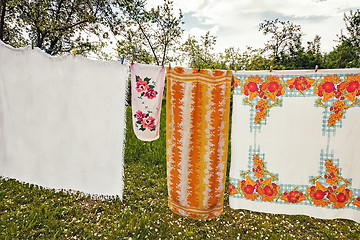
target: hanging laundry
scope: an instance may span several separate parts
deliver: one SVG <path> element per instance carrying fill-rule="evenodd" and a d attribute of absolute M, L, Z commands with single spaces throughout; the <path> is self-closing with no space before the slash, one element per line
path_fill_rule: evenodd
<path fill-rule="evenodd" d="M 26 48 L 22 49 L 15 49 L 0 42 L 0 175 L 16 179 L 25 182 L 52 188 L 77 190 L 91 194 L 122 197 L 123 187 L 123 163 L 125 128 L 125 105 L 128 74 L 128 65 L 122 65 L 116 62 L 101 62 L 90 60 L 80 56 L 51 57 L 37 49 Z"/>
<path fill-rule="evenodd" d="M 315 74 L 314 70 L 290 71 L 275 71 L 271 73 L 263 71 L 253 71 L 234 74 L 235 80 L 235 86 L 233 101 L 231 149 L 231 160 L 229 196 L 230 208 L 245 209 L 262 212 L 281 214 L 301 214 L 324 219 L 345 218 L 360 222 L 360 149 L 358 144 L 360 137 L 360 98 L 360 69 L 345 69 L 343 70 L 319 70 Z"/>
<path fill-rule="evenodd" d="M 144 64 L 132 63 L 131 66 L 132 106 L 132 111 L 133 127 L 135 135 L 142 141 L 152 141 L 159 138 L 160 119 L 162 100 L 165 78 L 165 68 L 160 66 L 146 65 Z"/>
<path fill-rule="evenodd" d="M 223 200 L 227 161 L 229 114 L 231 82 L 231 71 L 213 70 L 202 70 L 176 67 L 167 69 L 167 112 L 166 116 L 167 122 L 167 171 L 169 202 L 169 206 L 172 211 L 181 215 L 197 219 L 209 219 L 221 215 L 223 208 Z"/>

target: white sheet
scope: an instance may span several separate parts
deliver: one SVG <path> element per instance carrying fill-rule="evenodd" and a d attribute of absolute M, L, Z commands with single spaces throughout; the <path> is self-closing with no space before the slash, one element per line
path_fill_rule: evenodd
<path fill-rule="evenodd" d="M 123 188 L 123 165 L 126 112 L 125 102 L 128 71 L 128 65 L 122 65 L 116 62 L 102 62 L 90 60 L 80 56 L 51 57 L 37 49 L 14 49 L 0 42 L 0 175 L 51 188 L 78 190 L 86 193 L 110 196 L 122 196 Z"/>

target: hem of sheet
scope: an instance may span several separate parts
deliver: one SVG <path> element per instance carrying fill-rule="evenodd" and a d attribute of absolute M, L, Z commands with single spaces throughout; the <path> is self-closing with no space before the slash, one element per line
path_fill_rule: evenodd
<path fill-rule="evenodd" d="M 220 216 L 223 212 L 223 204 L 214 206 L 214 207 L 207 209 L 201 209 L 193 207 L 191 207 L 181 206 L 173 202 L 169 199 L 168 201 L 168 205 L 171 210 L 177 214 L 188 217 L 193 219 L 202 220 L 215 218 Z"/>
<path fill-rule="evenodd" d="M 326 211 L 326 209 L 320 213 L 316 213 L 313 209 L 318 211 L 319 207 L 313 206 L 312 209 L 304 209 L 301 205 L 297 206 L 290 206 L 293 208 L 292 209 L 288 208 L 286 209 L 283 207 L 279 207 L 273 204 L 269 203 L 261 203 L 244 200 L 229 198 L 229 204 L 231 209 L 244 209 L 257 212 L 276 214 L 296 215 L 300 215 L 312 217 L 320 219 L 343 219 L 352 220 L 360 223 L 360 217 L 355 217 L 353 212 L 349 208 L 349 211 L 345 211 L 348 209 L 339 209 L 339 215 L 334 215 L 334 212 L 331 210 Z M 299 209 L 297 212 L 296 207 Z"/>

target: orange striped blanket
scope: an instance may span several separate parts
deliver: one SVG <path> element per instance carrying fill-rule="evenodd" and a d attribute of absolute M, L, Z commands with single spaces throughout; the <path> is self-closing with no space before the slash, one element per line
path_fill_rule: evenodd
<path fill-rule="evenodd" d="M 226 171 L 228 144 L 229 115 L 230 109 L 231 71 L 215 70 L 202 70 L 177 67 L 167 69 L 167 111 L 166 115 L 167 127 L 167 167 L 169 202 L 170 209 L 178 214 L 197 219 L 207 219 L 219 216 L 223 210 L 223 201 Z"/>

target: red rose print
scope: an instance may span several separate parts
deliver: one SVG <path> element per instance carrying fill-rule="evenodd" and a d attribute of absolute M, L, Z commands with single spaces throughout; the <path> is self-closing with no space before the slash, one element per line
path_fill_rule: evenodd
<path fill-rule="evenodd" d="M 136 84 L 136 88 L 137 92 L 143 92 L 149 89 L 148 85 L 146 81 L 142 81 L 139 77 L 140 81 L 137 81 Z"/>
<path fill-rule="evenodd" d="M 144 127 L 150 129 L 152 129 L 155 125 L 155 118 L 154 118 L 150 116 L 151 117 L 144 118 L 141 122 L 143 126 Z"/>
<path fill-rule="evenodd" d="M 142 112 L 139 110 L 138 110 L 135 115 L 135 116 L 137 119 L 137 121 L 142 121 L 143 119 L 146 115 L 146 114 Z"/>
<path fill-rule="evenodd" d="M 157 93 L 153 88 L 149 88 L 145 94 L 144 96 L 148 98 L 148 99 L 152 99 L 155 98 Z"/>

